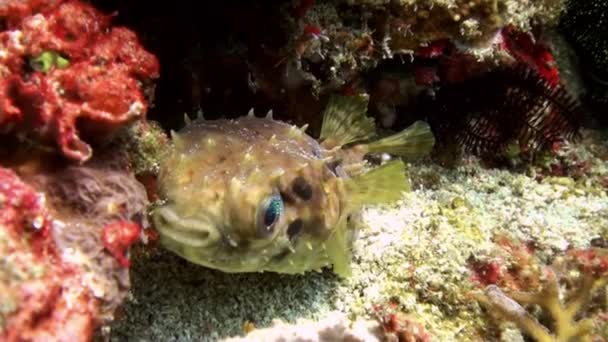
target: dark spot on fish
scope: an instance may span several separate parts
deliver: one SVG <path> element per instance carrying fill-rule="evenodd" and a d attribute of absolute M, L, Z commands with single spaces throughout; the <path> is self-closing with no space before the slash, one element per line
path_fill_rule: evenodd
<path fill-rule="evenodd" d="M 303 222 L 302 219 L 298 218 L 290 223 L 287 230 L 288 237 L 291 241 L 292 240 L 299 235 L 299 234 L 302 230 L 303 226 Z"/>
<path fill-rule="evenodd" d="M 281 191 L 280 194 L 285 204 L 291 204 L 295 203 L 295 199 L 294 196 L 287 192 Z"/>
<path fill-rule="evenodd" d="M 329 231 L 326 227 L 324 218 L 317 216 L 315 216 L 306 222 L 304 229 L 306 233 L 312 235 L 313 237 L 320 238 L 326 237 L 326 236 Z"/>
<path fill-rule="evenodd" d="M 225 161 L 226 159 L 226 157 L 224 156 L 220 156 L 219 161 L 218 159 L 218 163 L 221 163 Z"/>
<path fill-rule="evenodd" d="M 296 178 L 295 178 L 293 182 L 292 183 L 292 190 L 297 196 L 306 201 L 310 200 L 312 197 L 312 189 L 311 185 L 302 177 L 300 176 Z"/>

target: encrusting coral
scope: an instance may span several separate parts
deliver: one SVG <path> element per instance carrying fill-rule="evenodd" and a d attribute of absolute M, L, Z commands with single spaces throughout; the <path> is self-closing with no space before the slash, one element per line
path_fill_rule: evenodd
<path fill-rule="evenodd" d="M 31 151 L 20 157 L 3 157 L 3 162 L 12 169 L 0 168 L 0 254 L 7 262 L 0 267 L 1 308 L 0 317 L 0 339 L 8 341 L 54 338 L 78 341 L 90 340 L 98 327 L 111 321 L 116 310 L 122 303 L 130 286 L 129 273 L 129 246 L 146 237 L 142 230 L 148 227 L 145 211 L 148 203 L 145 189 L 125 167 L 125 158 L 116 150 L 114 155 L 101 158 L 100 153 L 82 165 L 61 165 L 55 155 Z"/>
<path fill-rule="evenodd" d="M 6 27 L 0 34 L 0 131 L 4 133 L 16 133 L 20 136 L 29 136 L 44 143 L 53 142 L 68 159 L 83 162 L 92 156 L 91 143 L 106 143 L 117 130 L 132 122 L 145 116 L 148 105 L 144 90 L 159 74 L 158 60 L 140 45 L 135 33 L 124 27 L 110 27 L 110 16 L 103 14 L 88 4 L 74 0 L 62 1 L 11 1 L 0 3 L 0 17 L 6 18 Z"/>

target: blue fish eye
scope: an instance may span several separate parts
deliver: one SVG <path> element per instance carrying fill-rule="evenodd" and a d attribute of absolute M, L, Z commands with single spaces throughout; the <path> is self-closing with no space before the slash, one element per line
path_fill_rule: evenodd
<path fill-rule="evenodd" d="M 258 220 L 257 235 L 262 238 L 267 237 L 273 233 L 275 224 L 279 219 L 284 210 L 284 204 L 282 199 L 279 194 L 273 194 L 262 202 L 258 216 Z"/>

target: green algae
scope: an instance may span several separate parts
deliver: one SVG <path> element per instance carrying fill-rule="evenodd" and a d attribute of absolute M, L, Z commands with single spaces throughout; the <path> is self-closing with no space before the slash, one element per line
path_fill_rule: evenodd
<path fill-rule="evenodd" d="M 157 122 L 153 121 L 149 121 L 143 122 L 139 121 L 129 127 L 123 138 L 126 142 L 127 150 L 133 167 L 133 171 L 136 175 L 145 174 L 157 174 L 160 167 L 160 160 L 162 153 L 167 145 L 168 139 L 164 132 Z"/>

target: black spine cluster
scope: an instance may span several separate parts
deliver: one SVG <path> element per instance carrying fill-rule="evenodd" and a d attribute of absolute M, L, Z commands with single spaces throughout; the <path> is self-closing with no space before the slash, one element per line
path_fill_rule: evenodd
<path fill-rule="evenodd" d="M 439 147 L 458 143 L 466 152 L 485 157 L 502 155 L 510 144 L 518 142 L 520 149 L 532 155 L 548 148 L 555 142 L 563 140 L 574 140 L 580 136 L 580 127 L 585 114 L 578 102 L 571 97 L 562 86 L 550 86 L 536 71 L 525 66 L 520 65 L 516 67 L 500 68 L 464 82 L 445 86 L 436 92 L 434 99 L 425 109 L 429 121 L 439 143 Z"/>

